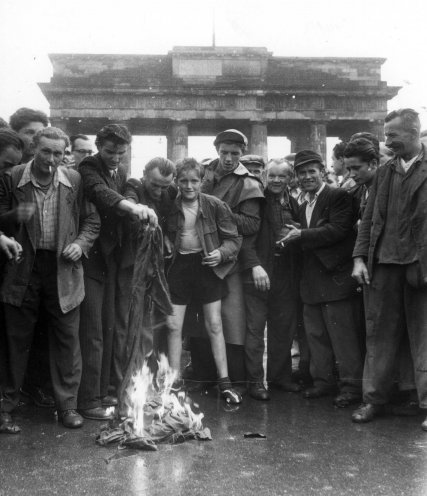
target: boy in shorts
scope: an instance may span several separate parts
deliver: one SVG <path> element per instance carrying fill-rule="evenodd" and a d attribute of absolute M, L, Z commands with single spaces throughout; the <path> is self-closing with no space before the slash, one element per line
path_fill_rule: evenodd
<path fill-rule="evenodd" d="M 228 374 L 226 351 L 221 318 L 221 299 L 226 293 L 226 287 L 223 279 L 235 265 L 241 244 L 241 239 L 229 208 L 225 203 L 215 197 L 200 192 L 201 180 L 201 166 L 194 158 L 184 158 L 176 164 L 176 181 L 179 192 L 167 221 L 167 239 L 173 246 L 174 257 L 168 275 L 168 281 L 174 313 L 168 319 L 168 349 L 170 366 L 179 374 L 182 348 L 182 329 L 187 305 L 195 300 L 202 305 L 205 325 L 210 341 L 219 379 L 218 384 L 221 395 L 227 402 L 235 404 L 242 403 L 241 395 L 233 389 Z"/>

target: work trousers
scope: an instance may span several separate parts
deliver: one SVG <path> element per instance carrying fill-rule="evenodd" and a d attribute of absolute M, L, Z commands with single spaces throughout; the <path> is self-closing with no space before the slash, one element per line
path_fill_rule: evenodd
<path fill-rule="evenodd" d="M 365 360 L 363 394 L 365 403 L 384 404 L 388 402 L 395 376 L 394 372 L 401 355 L 402 344 L 407 334 L 414 366 L 415 383 L 421 408 L 427 408 L 427 288 L 416 288 L 410 285 L 407 280 L 407 265 L 387 264 L 379 264 L 374 267 L 373 277 L 367 295 L 368 306 L 366 313 L 367 351 Z"/>
<path fill-rule="evenodd" d="M 108 269 L 104 282 L 85 275 L 85 298 L 81 304 L 80 323 L 80 341 L 83 363 L 83 369 L 78 398 L 79 409 L 89 409 L 101 406 L 101 398 L 107 396 L 109 387 L 112 364 L 115 321 L 115 307 L 117 264 L 112 254 L 105 263 Z"/>
<path fill-rule="evenodd" d="M 310 363 L 310 371 L 315 387 L 334 387 L 336 383 L 334 372 L 334 365 L 336 360 L 339 376 L 339 386 L 340 392 L 348 392 L 361 393 L 362 385 L 363 359 L 360 344 L 360 322 L 354 318 L 357 313 L 354 306 L 360 304 L 360 298 L 356 297 L 331 302 L 315 304 L 304 304 L 304 323 L 311 354 Z"/>
<path fill-rule="evenodd" d="M 286 271 L 280 269 L 280 264 L 276 263 L 270 283 L 270 290 L 265 292 L 257 290 L 253 284 L 248 282 L 244 284 L 247 329 L 246 327 L 245 357 L 247 380 L 251 382 L 262 382 L 264 378 L 263 358 L 264 352 L 264 331 L 267 323 L 267 381 L 278 385 L 291 383 L 292 366 L 291 347 L 297 330 L 298 288 L 292 288 L 290 282 L 292 278 L 287 277 Z"/>
<path fill-rule="evenodd" d="M 53 390 L 58 409 L 62 410 L 73 409 L 77 407 L 77 396 L 81 375 L 82 365 L 78 334 L 79 318 L 79 311 L 78 307 L 64 314 L 61 309 L 59 304 L 57 282 L 57 268 L 56 255 L 53 251 L 37 250 L 35 259 L 29 283 L 21 306 L 18 307 L 10 304 L 4 304 L 4 309 L 8 350 L 8 371 L 3 390 L 2 411 L 11 412 L 19 404 L 20 389 L 23 383 L 28 361 L 29 354 L 33 339 L 35 326 L 39 316 L 40 305 L 46 310 L 49 347 L 49 363 Z"/>

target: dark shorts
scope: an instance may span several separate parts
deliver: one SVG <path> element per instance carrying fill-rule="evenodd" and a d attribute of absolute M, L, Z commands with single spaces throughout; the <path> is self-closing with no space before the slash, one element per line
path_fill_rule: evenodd
<path fill-rule="evenodd" d="M 193 301 L 205 304 L 220 300 L 227 295 L 227 287 L 225 282 L 218 277 L 210 267 L 202 265 L 202 261 L 203 253 L 190 254 L 184 255 L 178 253 L 168 273 L 168 282 L 172 303 L 178 305 L 187 305 Z"/>

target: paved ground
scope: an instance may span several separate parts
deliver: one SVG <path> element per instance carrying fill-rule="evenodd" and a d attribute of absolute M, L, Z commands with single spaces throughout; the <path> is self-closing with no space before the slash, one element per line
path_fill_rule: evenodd
<path fill-rule="evenodd" d="M 87 420 L 82 430 L 71 431 L 56 423 L 52 412 L 29 406 L 22 407 L 17 418 L 22 428 L 22 434 L 15 436 L 0 435 L 0 492 L 1 496 L 30 495 L 133 495 L 222 495 L 309 495 L 418 496 L 427 495 L 427 433 L 420 430 L 421 418 L 386 417 L 363 426 L 350 423 L 350 410 L 333 409 L 330 399 L 308 400 L 289 393 L 272 392 L 272 401 L 263 404 L 246 397 L 242 407 L 232 411 L 213 392 L 196 398 L 205 414 L 205 426 L 212 428 L 213 442 L 192 441 L 181 445 L 160 447 L 158 452 L 120 452 L 120 458 L 105 462 L 117 452 L 115 447 L 102 448 L 96 445 L 94 439 L 99 426 L 98 422 Z M 268 437 L 264 440 L 243 438 L 244 432 L 261 432 Z"/>

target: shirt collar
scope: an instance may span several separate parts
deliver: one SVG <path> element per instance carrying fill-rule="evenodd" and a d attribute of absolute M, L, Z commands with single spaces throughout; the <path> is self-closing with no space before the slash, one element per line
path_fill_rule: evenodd
<path fill-rule="evenodd" d="M 53 184 L 56 189 L 61 182 L 64 186 L 71 188 L 71 184 L 65 174 L 62 166 L 59 166 L 56 170 L 53 179 Z M 33 176 L 32 171 L 32 166 L 34 161 L 30 161 L 25 167 L 24 171 L 20 180 L 18 184 L 18 189 L 31 182 L 34 184 L 32 180 Z"/>
<path fill-rule="evenodd" d="M 327 184 L 323 182 L 321 187 L 320 188 L 316 193 L 313 200 L 310 201 L 310 197 L 308 192 L 304 194 L 304 201 L 307 201 L 309 204 L 312 203 L 316 202 L 321 192 L 322 192 L 326 185 Z"/>

